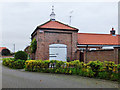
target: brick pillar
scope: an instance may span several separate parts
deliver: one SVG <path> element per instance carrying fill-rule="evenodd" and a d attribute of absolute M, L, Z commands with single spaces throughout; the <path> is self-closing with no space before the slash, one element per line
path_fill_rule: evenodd
<path fill-rule="evenodd" d="M 73 32 L 72 35 L 72 48 L 71 46 L 72 52 L 72 60 L 75 60 L 76 58 L 77 46 L 77 32 Z"/>
<path fill-rule="evenodd" d="M 118 50 L 118 64 L 120 64 L 120 47 Z"/>
<path fill-rule="evenodd" d="M 114 47 L 114 61 L 116 64 L 120 63 L 120 47 Z"/>

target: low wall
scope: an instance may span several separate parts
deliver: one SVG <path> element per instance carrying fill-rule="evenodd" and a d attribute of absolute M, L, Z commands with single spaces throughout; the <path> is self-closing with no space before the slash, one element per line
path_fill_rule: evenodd
<path fill-rule="evenodd" d="M 114 61 L 117 65 L 119 60 L 118 59 L 118 48 L 113 48 L 115 49 L 103 50 L 96 50 L 86 51 L 88 52 L 84 51 L 84 62 L 86 63 L 90 61 L 94 61 L 99 60 L 103 62 L 104 61 Z"/>

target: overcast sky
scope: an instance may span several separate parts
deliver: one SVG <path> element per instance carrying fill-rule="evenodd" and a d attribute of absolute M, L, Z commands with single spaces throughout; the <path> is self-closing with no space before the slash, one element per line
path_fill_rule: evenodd
<path fill-rule="evenodd" d="M 2 15 L 0 21 L 2 21 L 2 45 L 0 42 L 0 46 L 3 46 L 9 48 L 12 52 L 13 50 L 13 44 L 17 45 L 16 46 L 16 51 L 20 50 L 24 50 L 25 47 L 29 45 L 30 45 L 30 41 L 31 34 L 37 26 L 43 23 L 44 23 L 50 19 L 49 14 L 50 16 L 51 11 L 51 7 L 53 4 L 55 8 L 56 20 L 60 21 L 66 24 L 69 24 L 69 19 L 70 11 L 73 10 L 72 17 L 72 21 L 71 26 L 73 26 L 79 29 L 79 32 L 84 33 L 96 33 L 109 34 L 112 27 L 114 27 L 117 33 L 118 33 L 118 3 L 116 2 L 53 2 L 55 3 L 51 2 L 10 2 L 6 3 L 0 3 L 1 6 L 2 4 Z"/>

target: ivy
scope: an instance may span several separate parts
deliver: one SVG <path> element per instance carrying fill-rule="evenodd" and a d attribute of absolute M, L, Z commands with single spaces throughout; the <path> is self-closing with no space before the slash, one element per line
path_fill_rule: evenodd
<path fill-rule="evenodd" d="M 31 53 L 35 53 L 37 48 L 37 42 L 35 38 L 34 38 L 31 43 L 30 47 L 31 51 Z"/>

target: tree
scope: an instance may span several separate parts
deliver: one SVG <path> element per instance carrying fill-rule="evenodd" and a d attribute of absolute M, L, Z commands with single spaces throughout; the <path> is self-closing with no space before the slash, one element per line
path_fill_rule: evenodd
<path fill-rule="evenodd" d="M 7 49 L 3 49 L 1 53 L 3 55 L 1 56 L 6 56 L 11 55 L 10 51 Z"/>

